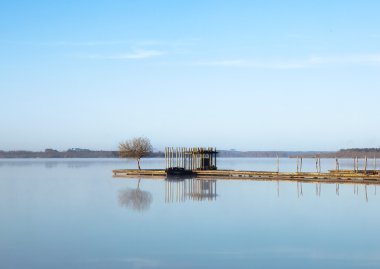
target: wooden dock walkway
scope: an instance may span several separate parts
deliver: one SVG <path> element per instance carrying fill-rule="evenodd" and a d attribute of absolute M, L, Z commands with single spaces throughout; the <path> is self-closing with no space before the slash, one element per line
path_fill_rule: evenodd
<path fill-rule="evenodd" d="M 357 172 L 349 170 L 339 170 L 341 171 L 333 170 L 325 173 L 309 172 L 278 172 L 256 171 L 225 170 L 224 170 L 194 170 L 194 177 L 201 179 L 218 179 L 241 180 L 259 180 L 282 181 L 314 182 L 319 183 L 350 183 L 373 184 L 380 184 L 380 171 L 359 171 Z M 120 170 L 113 170 L 114 177 L 148 177 L 167 178 L 166 170 L 154 169 L 140 170 L 126 169 Z"/>

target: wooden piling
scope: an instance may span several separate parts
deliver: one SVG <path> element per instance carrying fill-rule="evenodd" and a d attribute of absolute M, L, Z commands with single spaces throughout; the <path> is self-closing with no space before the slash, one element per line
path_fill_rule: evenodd
<path fill-rule="evenodd" d="M 277 153 L 277 172 L 278 174 L 280 169 L 279 168 L 279 157 Z"/>
<path fill-rule="evenodd" d="M 374 156 L 374 168 L 375 172 L 377 169 L 377 165 L 376 161 L 377 161 L 376 157 L 376 153 Z"/>
<path fill-rule="evenodd" d="M 297 170 L 296 170 L 298 174 L 299 172 L 299 158 L 297 155 L 297 163 L 296 161 L 297 165 Z"/>

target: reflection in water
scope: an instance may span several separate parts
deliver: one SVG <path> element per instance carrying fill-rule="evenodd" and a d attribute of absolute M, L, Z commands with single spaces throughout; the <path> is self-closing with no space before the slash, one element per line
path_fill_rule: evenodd
<path fill-rule="evenodd" d="M 339 184 L 336 184 L 336 195 L 339 196 L 340 186 Z"/>
<path fill-rule="evenodd" d="M 138 179 L 138 184 L 136 189 L 132 189 L 128 188 L 119 192 L 119 204 L 122 206 L 138 211 L 144 211 L 149 209 L 150 205 L 152 202 L 152 196 L 150 192 L 140 190 L 140 183 L 141 179 Z"/>
<path fill-rule="evenodd" d="M 302 182 L 297 182 L 297 194 L 298 198 L 301 196 L 303 196 L 303 193 Z"/>
<path fill-rule="evenodd" d="M 378 195 L 377 194 L 377 187 L 376 185 L 366 184 L 351 184 L 353 185 L 353 189 L 354 195 L 359 196 L 359 188 L 363 187 L 364 195 L 363 195 L 367 203 L 369 201 L 369 197 L 368 190 L 371 186 L 374 188 L 374 196 Z M 317 197 L 321 197 L 322 185 L 328 185 L 332 183 L 328 183 L 324 184 L 322 183 L 315 183 L 315 194 Z M 297 192 L 297 196 L 298 198 L 303 197 L 303 182 L 296 181 Z M 335 183 L 335 194 L 340 197 L 340 183 Z M 278 180 L 277 182 L 277 195 L 279 198 L 280 194 L 280 185 Z"/>
<path fill-rule="evenodd" d="M 215 200 L 217 196 L 216 189 L 216 180 L 207 180 L 191 179 L 177 180 L 173 180 L 165 179 L 165 202 L 168 203 L 179 202 L 183 202 L 189 199 L 191 200 L 200 201 L 208 200 L 210 201 Z"/>
<path fill-rule="evenodd" d="M 48 161 L 50 162 L 45 162 L 45 168 L 49 169 L 52 168 L 56 168 L 58 166 L 58 162 Z"/>
<path fill-rule="evenodd" d="M 359 191 L 358 187 L 360 187 L 358 185 L 354 185 L 354 194 L 358 195 L 358 191 Z"/>
<path fill-rule="evenodd" d="M 279 181 L 277 181 L 277 195 L 279 198 L 280 194 L 280 188 Z"/>
<path fill-rule="evenodd" d="M 316 183 L 316 196 L 320 197 L 321 195 L 321 188 L 322 184 L 320 183 Z"/>

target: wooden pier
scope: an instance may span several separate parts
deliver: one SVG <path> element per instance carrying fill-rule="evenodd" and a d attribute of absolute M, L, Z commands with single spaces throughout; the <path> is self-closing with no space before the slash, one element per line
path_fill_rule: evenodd
<path fill-rule="evenodd" d="M 243 180 L 275 180 L 305 182 L 328 183 L 350 183 L 373 184 L 380 184 L 380 170 L 376 170 L 376 158 L 374 161 L 374 169 L 369 171 L 366 157 L 364 160 L 364 165 L 363 170 L 359 169 L 359 163 L 358 158 L 354 158 L 354 166 L 353 170 L 340 170 L 339 159 L 336 159 L 336 165 L 335 170 L 330 170 L 327 172 L 321 172 L 321 162 L 320 158 L 316 157 L 316 168 L 315 172 L 302 172 L 302 158 L 297 158 L 297 168 L 296 172 L 280 172 L 279 167 L 279 160 L 277 157 L 277 167 L 276 172 L 264 171 L 219 170 L 217 170 L 217 149 L 212 147 L 204 148 L 195 147 L 191 148 L 180 147 L 180 148 L 167 147 L 165 150 L 165 169 L 159 169 L 137 170 L 130 169 L 124 170 L 113 170 L 114 177 L 132 177 L 181 178 L 216 179 Z"/>
<path fill-rule="evenodd" d="M 380 184 L 380 171 L 367 171 L 366 173 L 358 171 L 344 170 L 337 171 L 333 170 L 326 173 L 308 172 L 278 172 L 256 171 L 225 170 L 224 170 L 195 170 L 193 173 L 193 177 L 200 179 L 217 179 L 240 180 L 250 180 L 291 181 L 306 182 L 329 183 L 350 183 L 373 184 Z M 153 177 L 163 179 L 167 178 L 167 172 L 164 170 L 113 170 L 114 177 Z"/>

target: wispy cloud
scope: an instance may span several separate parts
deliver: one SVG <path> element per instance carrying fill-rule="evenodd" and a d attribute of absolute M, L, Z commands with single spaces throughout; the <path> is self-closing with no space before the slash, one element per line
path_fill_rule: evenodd
<path fill-rule="evenodd" d="M 284 257 L 295 259 L 301 259 L 328 260 L 335 260 L 356 261 L 361 263 L 366 262 L 376 264 L 380 264 L 380 260 L 379 251 L 375 250 L 366 252 L 361 252 L 349 253 L 338 251 L 332 252 L 319 249 L 313 249 L 283 246 L 284 247 L 266 248 L 254 249 L 236 250 L 214 251 L 209 252 L 208 254 L 217 255 L 228 256 L 238 258 L 242 258 L 258 256 L 265 256 L 269 255 L 275 257 Z"/>
<path fill-rule="evenodd" d="M 161 47 L 178 48 L 186 47 L 194 45 L 194 43 L 198 42 L 198 39 L 172 40 L 157 40 L 153 39 L 139 40 L 85 40 L 83 41 L 71 40 L 41 41 L 17 40 L 1 40 L 0 38 L 0 43 L 3 44 L 15 45 L 34 46 L 59 47 L 101 47 L 126 45 L 133 48 L 143 48 L 155 46 Z"/>
<path fill-rule="evenodd" d="M 117 55 L 114 57 L 117 59 L 145 59 L 160 56 L 164 54 L 162 51 L 154 50 L 135 50 L 134 52 Z"/>
<path fill-rule="evenodd" d="M 141 268 L 153 268 L 157 267 L 162 266 L 161 262 L 155 260 L 143 258 L 126 258 L 121 260 L 120 260 L 131 264 L 133 269 L 134 268 L 138 269 Z"/>
<path fill-rule="evenodd" d="M 148 268 L 153 268 L 162 267 L 163 265 L 162 261 L 147 258 L 139 257 L 116 257 L 114 258 L 101 258 L 91 259 L 87 260 L 87 262 L 94 263 L 115 262 L 120 263 L 124 263 L 128 265 L 127 268 L 141 269 Z"/>
<path fill-rule="evenodd" d="M 380 53 L 378 54 L 372 54 L 350 55 L 344 55 L 340 56 L 324 57 L 314 56 L 309 58 L 308 62 L 311 64 L 379 64 L 380 62 Z"/>
<path fill-rule="evenodd" d="M 32 41 L 24 41 L 4 40 L 0 40 L 0 43 L 6 44 L 10 44 L 30 46 L 36 46 L 57 47 L 86 47 L 105 46 L 126 45 L 133 45 L 134 43 L 135 42 L 129 41 L 118 40 L 104 41 L 97 40 L 81 41 L 42 41 L 38 42 Z"/>
<path fill-rule="evenodd" d="M 380 65 L 380 53 L 378 54 L 371 54 L 351 55 L 329 56 L 311 56 L 307 58 L 302 59 L 280 60 L 276 61 L 270 60 L 266 61 L 262 60 L 231 59 L 224 60 L 202 61 L 198 61 L 193 63 L 193 65 L 203 66 L 220 67 L 252 68 L 265 69 L 298 69 L 315 67 L 325 65 Z"/>
<path fill-rule="evenodd" d="M 194 63 L 194 65 L 204 66 L 223 67 L 240 67 L 242 68 L 247 67 L 251 68 L 270 69 L 292 69 L 305 67 L 304 63 L 300 62 L 294 62 L 290 61 L 286 62 L 287 61 L 281 62 L 270 62 L 247 60 L 236 59 L 232 60 L 227 60 L 205 61 L 199 61 Z"/>
<path fill-rule="evenodd" d="M 80 58 L 99 59 L 122 60 L 139 60 L 152 58 L 160 56 L 164 54 L 164 52 L 157 50 L 151 50 L 139 49 L 131 52 L 114 54 L 95 54 L 83 55 L 79 55 Z"/>

